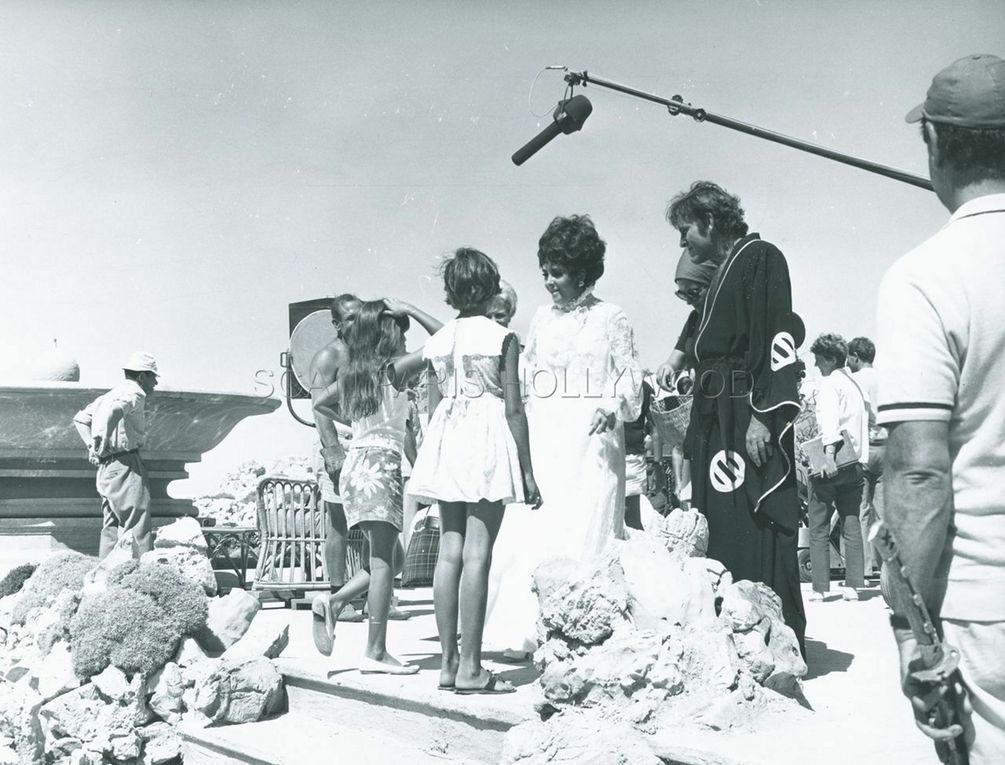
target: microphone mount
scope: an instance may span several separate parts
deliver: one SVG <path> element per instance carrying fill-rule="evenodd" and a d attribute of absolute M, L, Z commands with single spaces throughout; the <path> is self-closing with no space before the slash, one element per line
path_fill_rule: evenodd
<path fill-rule="evenodd" d="M 727 117 L 713 113 L 684 101 L 679 94 L 669 99 L 591 75 L 585 70 L 578 72 L 566 70 L 565 78 L 570 94 L 574 87 L 592 85 L 606 88 L 664 106 L 671 116 L 686 115 L 701 123 L 708 122 L 845 164 L 931 191 L 933 187 L 928 179 L 891 167 L 859 158 L 780 133 Z"/>

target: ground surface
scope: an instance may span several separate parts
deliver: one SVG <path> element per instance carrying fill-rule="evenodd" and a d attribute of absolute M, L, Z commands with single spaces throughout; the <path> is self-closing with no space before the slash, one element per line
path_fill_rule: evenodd
<path fill-rule="evenodd" d="M 802 685 L 809 710 L 769 717 L 753 731 L 722 733 L 710 731 L 662 731 L 659 737 L 665 745 L 705 750 L 735 762 L 791 765 L 806 763 L 917 765 L 937 762 L 928 741 L 914 728 L 908 705 L 897 688 L 896 651 L 887 623 L 887 610 L 876 588 L 865 591 L 860 602 L 845 602 L 839 599 L 807 604 L 809 674 Z M 366 692 L 389 694 L 420 704 L 470 713 L 481 718 L 513 723 L 533 716 L 535 670 L 531 664 L 505 664 L 497 654 L 487 654 L 486 665 L 518 687 L 516 694 L 501 696 L 457 696 L 437 690 L 439 655 L 430 589 L 400 590 L 401 606 L 414 614 L 411 620 L 389 624 L 389 647 L 399 658 L 418 664 L 421 672 L 409 677 L 361 675 L 355 668 L 366 641 L 366 624 L 338 623 L 335 652 L 330 659 L 316 653 L 310 635 L 310 613 L 267 605 L 258 618 L 290 623 L 290 645 L 279 661 L 283 668 Z"/>

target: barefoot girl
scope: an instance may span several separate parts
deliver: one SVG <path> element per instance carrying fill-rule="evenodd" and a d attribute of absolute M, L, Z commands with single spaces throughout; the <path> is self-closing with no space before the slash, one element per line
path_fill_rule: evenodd
<path fill-rule="evenodd" d="M 341 473 L 340 490 L 349 529 L 358 525 L 366 536 L 370 551 L 368 592 L 369 632 L 365 655 L 358 668 L 365 673 L 411 674 L 419 670 L 415 665 L 403 664 L 386 651 L 386 624 L 391 603 L 395 550 L 403 521 L 401 463 L 409 407 L 404 384 L 423 368 L 422 351 L 406 355 L 404 336 L 411 316 L 431 333 L 441 326 L 436 320 L 401 301 L 385 300 L 363 302 L 358 318 L 346 337 L 349 358 L 335 382 L 341 412 L 351 421 L 353 435 Z M 313 605 L 315 643 L 322 653 L 330 654 L 336 618 L 352 593 L 340 592 L 316 598 Z M 354 581 L 342 589 L 349 590 Z"/>

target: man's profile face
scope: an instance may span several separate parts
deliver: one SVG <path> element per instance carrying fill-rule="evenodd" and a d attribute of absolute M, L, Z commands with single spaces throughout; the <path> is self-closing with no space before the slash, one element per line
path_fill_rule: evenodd
<path fill-rule="evenodd" d="M 333 322 L 340 337 L 344 337 L 358 318 L 361 307 L 361 303 L 357 301 L 352 301 L 341 304 L 340 311 L 341 321 Z"/>
<path fill-rule="evenodd" d="M 707 224 L 700 221 L 683 222 L 679 225 L 680 239 L 680 245 L 695 263 L 702 263 L 714 258 L 717 251 L 711 234 L 711 230 Z"/>
<path fill-rule="evenodd" d="M 157 375 L 151 372 L 145 371 L 139 374 L 137 381 L 143 391 L 147 395 L 152 394 L 158 383 Z"/>

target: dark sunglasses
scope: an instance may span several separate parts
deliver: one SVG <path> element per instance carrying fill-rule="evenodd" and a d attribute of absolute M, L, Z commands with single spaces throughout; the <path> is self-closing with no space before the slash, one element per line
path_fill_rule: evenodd
<path fill-rule="evenodd" d="M 675 292 L 676 297 L 684 301 L 695 300 L 700 298 L 703 288 L 693 288 L 689 290 L 679 290 Z"/>

